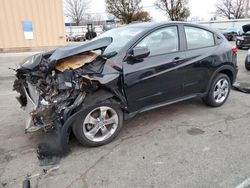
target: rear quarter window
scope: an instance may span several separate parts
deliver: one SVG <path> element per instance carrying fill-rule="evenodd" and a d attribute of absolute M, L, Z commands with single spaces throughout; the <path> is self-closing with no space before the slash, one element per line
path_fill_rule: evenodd
<path fill-rule="evenodd" d="M 204 29 L 188 26 L 184 26 L 185 33 L 187 42 L 187 49 L 192 49 L 208 47 L 216 45 L 215 44 L 214 34 L 211 32 Z"/>

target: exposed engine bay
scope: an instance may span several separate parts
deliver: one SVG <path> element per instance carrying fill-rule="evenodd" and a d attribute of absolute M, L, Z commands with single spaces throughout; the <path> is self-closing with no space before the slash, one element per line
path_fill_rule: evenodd
<path fill-rule="evenodd" d="M 51 132 L 52 136 L 58 135 L 58 141 L 52 140 L 52 147 L 49 143 L 45 143 L 51 138 L 46 138 L 44 143 L 39 145 L 38 153 L 42 159 L 44 155 L 60 155 L 64 149 L 63 143 L 67 143 L 67 136 L 69 124 L 71 124 L 75 119 L 71 117 L 79 112 L 82 107 L 86 96 L 91 95 L 96 91 L 103 88 L 114 95 L 120 96 L 118 86 L 120 72 L 109 66 L 105 66 L 108 57 L 103 55 L 104 49 L 112 42 L 112 38 L 104 38 L 94 42 L 94 44 L 90 42 L 84 45 L 59 49 L 46 53 L 38 54 L 25 59 L 24 61 L 16 71 L 16 78 L 13 88 L 20 94 L 17 98 L 21 105 L 26 110 L 26 125 L 25 132 L 27 133 L 36 131 L 41 129 L 47 132 Z M 57 141 L 60 146 L 58 151 L 53 147 Z M 98 54 L 95 50 L 102 51 Z"/>
<path fill-rule="evenodd" d="M 85 52 L 85 53 L 60 60 L 58 62 L 53 70 L 48 71 L 46 67 L 46 59 L 42 56 L 41 62 L 35 70 L 30 71 L 26 69 L 18 69 L 16 75 L 18 79 L 14 82 L 14 89 L 21 94 L 18 100 L 19 100 L 22 105 L 28 107 L 33 106 L 34 109 L 26 109 L 31 111 L 29 113 L 31 119 L 27 125 L 25 131 L 28 132 L 32 132 L 42 128 L 46 130 L 53 128 L 53 126 L 59 122 L 64 123 L 71 114 L 73 110 L 79 106 L 83 101 L 86 95 L 86 94 L 98 89 L 98 82 L 96 81 L 85 78 L 84 76 L 91 74 L 97 74 L 102 72 L 104 64 L 106 60 L 104 57 L 100 56 L 93 52 Z"/>

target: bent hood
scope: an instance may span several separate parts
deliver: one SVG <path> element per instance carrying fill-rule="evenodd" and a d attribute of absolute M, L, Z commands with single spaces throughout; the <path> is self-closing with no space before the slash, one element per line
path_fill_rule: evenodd
<path fill-rule="evenodd" d="M 243 25 L 242 28 L 245 33 L 249 31 L 250 31 L 250 24 L 246 24 L 248 25 Z"/>
<path fill-rule="evenodd" d="M 60 48 L 44 53 L 40 53 L 29 57 L 24 60 L 20 65 L 22 67 L 30 70 L 34 70 L 37 66 L 38 67 L 43 57 L 44 58 L 45 58 L 49 68 L 51 69 L 55 67 L 58 61 L 65 58 L 77 55 L 82 53 L 100 49 L 101 50 L 105 50 L 106 47 L 112 43 L 112 38 L 110 37 L 106 37 L 104 38 L 98 39 L 87 43 L 82 45 L 72 46 L 68 46 Z"/>
<path fill-rule="evenodd" d="M 105 48 L 112 43 L 112 38 L 110 37 L 106 37 L 104 38 L 98 39 L 87 43 L 82 45 L 76 46 L 68 46 L 61 48 L 56 49 L 49 58 L 50 63 L 51 62 L 54 61 L 58 61 L 58 60 L 72 56 L 85 52 Z"/>

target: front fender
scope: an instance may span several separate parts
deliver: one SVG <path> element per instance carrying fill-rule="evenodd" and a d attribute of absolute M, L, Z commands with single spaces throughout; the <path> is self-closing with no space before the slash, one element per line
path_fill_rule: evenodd
<path fill-rule="evenodd" d="M 89 106 L 94 104 L 99 103 L 113 97 L 114 95 L 114 94 L 105 90 L 100 90 L 91 95 L 87 96 L 79 110 L 70 116 L 66 121 L 62 127 L 60 131 L 60 139 L 62 154 L 64 154 L 68 153 L 69 149 L 68 142 L 68 137 L 70 133 L 71 127 L 75 124 L 73 123 L 77 123 L 82 114 L 86 109 Z"/>

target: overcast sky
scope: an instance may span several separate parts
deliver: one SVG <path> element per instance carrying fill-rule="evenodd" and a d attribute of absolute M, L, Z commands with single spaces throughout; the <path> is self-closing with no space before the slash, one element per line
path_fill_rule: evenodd
<path fill-rule="evenodd" d="M 189 19 L 193 17 L 200 17 L 198 18 L 205 20 L 203 21 L 210 20 L 211 17 L 213 17 L 213 13 L 215 8 L 215 5 L 218 0 L 189 0 L 188 4 L 190 9 L 191 15 Z M 155 9 L 154 4 L 155 0 L 142 0 L 142 5 L 144 8 L 144 10 L 148 11 L 153 19 L 153 21 L 159 21 L 166 20 L 167 18 L 164 14 L 164 13 L 159 10 Z M 102 15 L 103 19 L 108 19 L 108 18 L 105 12 L 105 0 L 93 0 L 95 1 L 90 1 L 91 3 L 90 8 L 88 12 L 91 13 L 98 13 Z"/>

